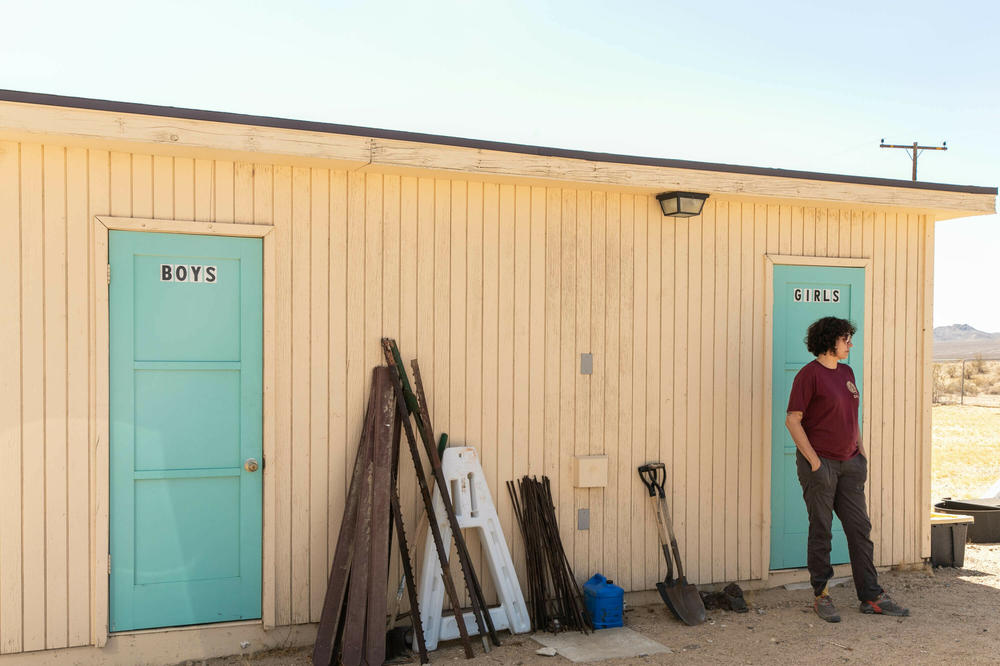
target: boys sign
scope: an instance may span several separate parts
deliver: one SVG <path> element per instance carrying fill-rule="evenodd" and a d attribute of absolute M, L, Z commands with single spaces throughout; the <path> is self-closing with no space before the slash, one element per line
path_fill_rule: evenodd
<path fill-rule="evenodd" d="M 217 282 L 217 266 L 211 265 L 160 264 L 160 282 L 186 282 L 211 284 Z"/>

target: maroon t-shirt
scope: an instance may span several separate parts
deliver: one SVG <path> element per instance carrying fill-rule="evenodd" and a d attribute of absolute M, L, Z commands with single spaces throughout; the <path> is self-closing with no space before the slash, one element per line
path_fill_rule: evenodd
<path fill-rule="evenodd" d="M 860 395 L 855 383 L 855 376 L 850 366 L 839 362 L 836 369 L 829 369 L 816 360 L 804 366 L 795 377 L 790 394 L 787 412 L 803 412 L 802 425 L 813 448 L 819 456 L 836 460 L 848 460 L 858 453 L 858 414 Z"/>

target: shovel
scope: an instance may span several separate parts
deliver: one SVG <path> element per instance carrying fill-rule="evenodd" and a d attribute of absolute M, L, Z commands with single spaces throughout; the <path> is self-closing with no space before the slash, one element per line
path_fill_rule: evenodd
<path fill-rule="evenodd" d="M 688 625 L 693 626 L 703 623 L 706 617 L 704 604 L 696 587 L 686 581 L 684 574 L 678 547 L 665 497 L 664 485 L 666 475 L 664 463 L 651 463 L 638 467 L 639 475 L 653 501 L 661 547 L 667 564 L 667 574 L 665 580 L 656 584 L 658 591 L 666 604 L 676 617 Z M 678 576 L 674 579 L 672 560 L 676 562 Z"/>

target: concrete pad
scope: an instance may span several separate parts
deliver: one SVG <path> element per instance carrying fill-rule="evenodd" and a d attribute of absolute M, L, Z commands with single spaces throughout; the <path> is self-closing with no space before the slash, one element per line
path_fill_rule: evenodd
<path fill-rule="evenodd" d="M 595 662 L 609 659 L 635 657 L 660 653 L 671 653 L 671 649 L 626 627 L 599 629 L 590 634 L 574 631 L 567 631 L 556 634 L 538 632 L 532 636 L 533 640 L 547 647 L 555 648 L 560 655 L 575 663 Z"/>
<path fill-rule="evenodd" d="M 790 590 L 800 590 L 811 589 L 812 587 L 811 583 L 807 581 L 804 582 L 785 584 L 783 589 Z M 831 588 L 843 584 L 853 580 L 851 577 L 837 577 L 829 580 L 826 587 Z"/>

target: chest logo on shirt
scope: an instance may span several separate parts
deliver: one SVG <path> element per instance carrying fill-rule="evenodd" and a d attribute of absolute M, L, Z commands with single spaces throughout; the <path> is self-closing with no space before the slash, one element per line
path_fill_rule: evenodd
<path fill-rule="evenodd" d="M 851 381 L 847 381 L 846 386 L 847 388 L 855 399 L 859 399 L 859 392 L 855 384 Z"/>

